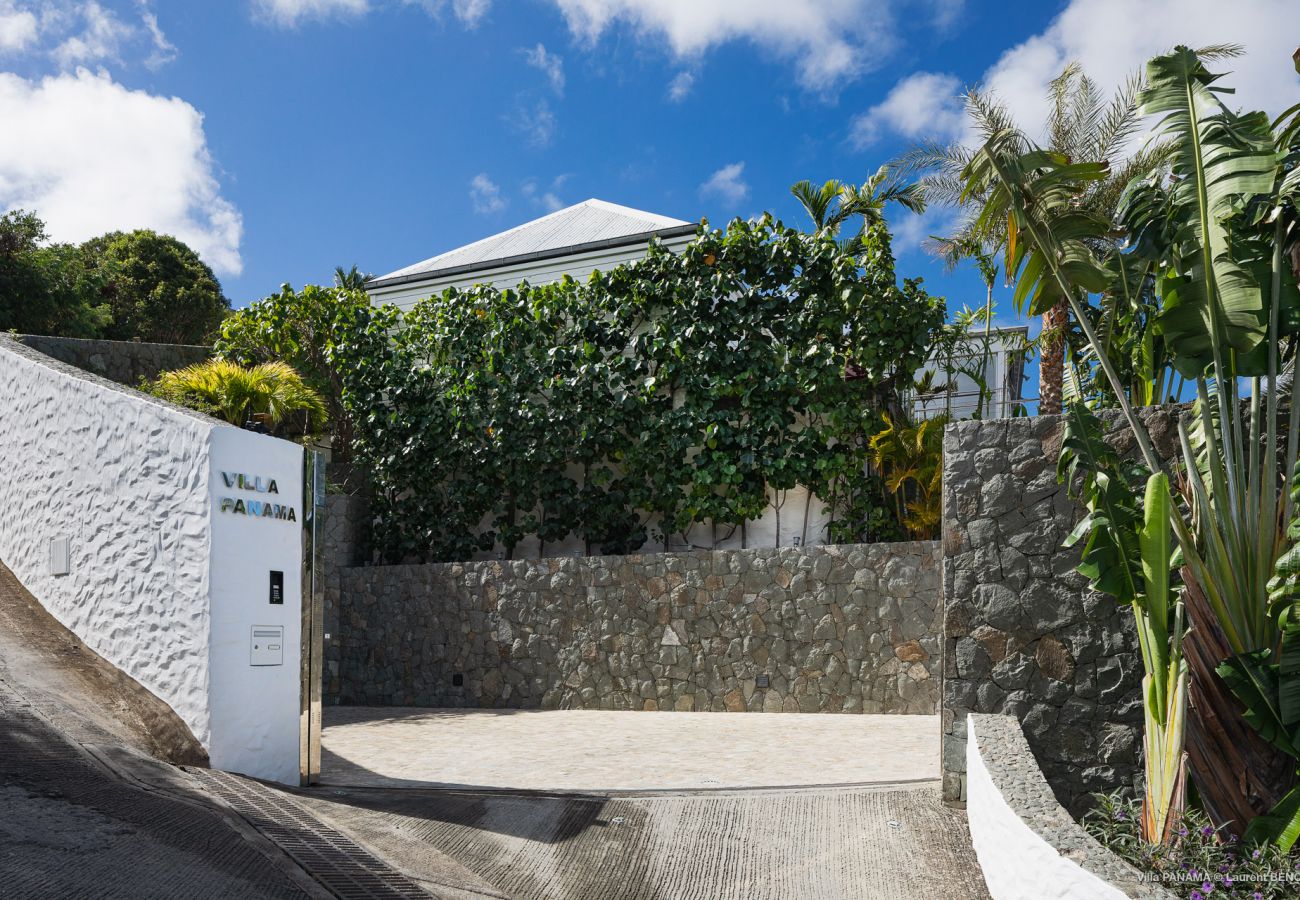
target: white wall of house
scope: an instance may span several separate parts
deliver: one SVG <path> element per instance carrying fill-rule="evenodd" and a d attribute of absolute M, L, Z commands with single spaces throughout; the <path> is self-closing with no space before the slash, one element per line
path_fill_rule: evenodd
<path fill-rule="evenodd" d="M 981 417 L 987 419 L 1012 417 L 1023 402 L 1024 345 L 1027 338 L 1027 326 L 994 329 L 989 337 L 987 363 L 984 357 L 984 335 L 974 334 L 968 343 L 968 352 L 956 355 L 946 363 L 956 368 L 978 371 L 984 368 L 984 379 L 987 389 Z M 913 409 L 919 418 L 930 418 L 945 413 L 955 420 L 975 416 L 980 398 L 980 386 L 972 377 L 960 372 L 950 377 L 944 371 L 945 361 L 930 359 L 917 374 L 917 378 L 927 371 L 933 372 L 936 384 L 946 384 L 948 390 L 913 398 Z"/>
<path fill-rule="evenodd" d="M 301 448 L 294 444 L 245 432 L 72 369 L 0 336 L 0 458 L 6 467 L 0 486 L 0 559 L 45 608 L 92 649 L 170 705 L 206 749 L 214 766 L 277 780 L 297 782 L 300 586 L 302 548 Z M 219 498 L 228 495 L 219 472 L 235 469 L 281 477 L 285 501 L 296 506 L 296 522 L 257 520 L 221 511 Z M 284 622 L 283 665 L 261 669 L 250 667 L 248 626 Z M 271 568 L 286 572 L 284 607 L 266 610 Z"/>
<path fill-rule="evenodd" d="M 553 283 L 568 275 L 576 280 L 583 280 L 596 270 L 606 272 L 618 266 L 636 261 L 644 257 L 648 249 L 648 242 L 601 249 L 483 269 L 408 283 L 371 288 L 368 292 L 374 304 L 394 304 L 404 310 L 409 309 L 419 300 L 439 294 L 451 287 L 463 289 L 479 284 L 486 284 L 502 289 L 513 288 L 525 281 L 534 285 Z M 693 240 L 693 234 L 663 240 L 664 247 L 675 252 L 679 251 Z"/>

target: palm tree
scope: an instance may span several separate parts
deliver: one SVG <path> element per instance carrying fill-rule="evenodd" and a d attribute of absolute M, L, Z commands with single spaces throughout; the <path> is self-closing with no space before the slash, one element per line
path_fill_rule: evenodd
<path fill-rule="evenodd" d="M 319 430 L 326 418 L 325 402 L 318 393 L 306 385 L 299 374 L 284 362 L 271 362 L 247 368 L 226 360 L 215 359 L 164 373 L 150 387 L 151 392 L 164 399 L 208 413 L 237 426 L 244 426 L 255 416 L 264 416 L 273 428 L 293 413 L 306 413 L 308 431 Z"/>
<path fill-rule="evenodd" d="M 364 290 L 366 284 L 373 276 L 361 272 L 354 263 L 348 271 L 341 266 L 337 266 L 334 273 L 335 287 L 346 290 Z"/>
<path fill-rule="evenodd" d="M 1051 107 L 1042 145 L 1070 159 L 1100 162 L 1107 166 L 1107 176 L 1092 182 L 1075 200 L 1077 210 L 1111 221 L 1128 182 L 1163 171 L 1168 159 L 1167 145 L 1156 143 L 1125 157 L 1125 152 L 1140 123 L 1137 100 L 1141 79 L 1131 76 L 1107 102 L 1095 82 L 1073 61 L 1049 84 L 1048 97 Z M 1006 221 L 979 216 L 989 199 L 987 191 L 968 192 L 963 174 L 975 152 L 966 144 L 925 143 L 905 153 L 899 161 L 900 171 L 921 173 L 917 183 L 926 200 L 963 209 L 967 214 L 955 233 L 933 243 L 950 262 L 998 251 L 1007 244 Z M 1064 296 L 1043 312 L 1043 333 L 1040 339 L 1040 415 L 1061 413 L 1069 310 Z M 1009 110 L 991 93 L 970 90 L 965 99 L 967 114 L 981 141 L 999 134 L 1007 151 L 1023 153 L 1035 145 L 1014 120 Z"/>
<path fill-rule="evenodd" d="M 852 253 L 860 248 L 863 236 L 869 228 L 884 224 L 884 207 L 889 203 L 896 203 L 915 213 L 924 212 L 925 198 L 919 185 L 906 183 L 897 169 L 890 165 L 883 165 L 860 186 L 829 179 L 819 187 L 807 180 L 800 181 L 791 187 L 791 191 L 812 220 L 816 231 L 829 230 L 832 235 L 838 234 L 844 223 L 856 216 L 862 219 L 861 226 L 856 234 L 842 241 L 846 251 Z"/>

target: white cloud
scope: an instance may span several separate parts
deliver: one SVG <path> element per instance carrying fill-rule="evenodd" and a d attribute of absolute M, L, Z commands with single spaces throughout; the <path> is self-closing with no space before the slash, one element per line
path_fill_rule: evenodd
<path fill-rule="evenodd" d="M 887 209 L 887 216 L 893 241 L 893 249 L 896 254 L 922 249 L 929 238 L 934 235 L 948 235 L 954 233 L 960 223 L 961 213 L 954 208 L 942 206 L 931 206 L 920 214 L 913 213 L 895 205 Z"/>
<path fill-rule="evenodd" d="M 893 21 L 887 0 L 753 0 L 725 2 L 702 2 L 698 0 L 555 0 L 574 36 L 594 44 L 606 30 L 621 22 L 645 37 L 665 39 L 675 56 L 689 60 L 716 46 L 734 40 L 749 40 L 767 52 L 796 63 L 800 84 L 815 90 L 827 89 L 874 67 L 893 43 Z"/>
<path fill-rule="evenodd" d="M 491 5 L 491 0 L 452 0 L 453 11 L 457 18 L 468 27 L 473 28 L 482 20 L 489 10 Z"/>
<path fill-rule="evenodd" d="M 558 192 L 566 181 L 570 178 L 570 174 L 563 174 L 553 178 L 549 190 L 542 190 L 535 179 L 528 179 L 522 183 L 521 188 L 524 197 L 547 212 L 554 212 L 565 207 L 566 203 L 560 198 Z"/>
<path fill-rule="evenodd" d="M 563 96 L 566 82 L 562 58 L 555 54 L 548 51 L 540 41 L 535 48 L 524 50 L 525 59 L 529 65 L 539 70 L 545 74 L 552 88 L 557 95 Z"/>
<path fill-rule="evenodd" d="M 185 101 L 129 90 L 102 73 L 95 75 L 83 69 L 35 81 L 0 72 L 0 120 L 14 126 L 0 131 L 0 209 L 27 208 L 40 214 L 57 240 L 78 241 L 115 229 L 149 228 L 174 235 L 194 248 L 214 269 L 223 274 L 240 274 L 242 219 L 236 208 L 222 196 L 204 136 L 202 115 Z"/>
<path fill-rule="evenodd" d="M 933 12 L 933 19 L 935 27 L 941 31 L 945 31 L 951 28 L 962 16 L 965 10 L 965 0 L 932 0 Z"/>
<path fill-rule="evenodd" d="M 921 72 L 912 75 L 899 82 L 881 102 L 853 120 L 850 127 L 850 140 L 856 148 L 862 149 L 872 144 L 886 131 L 897 133 L 914 140 L 924 138 L 948 141 L 960 136 L 966 124 L 959 96 L 963 87 L 956 77 L 944 74 Z"/>
<path fill-rule="evenodd" d="M 307 20 L 353 17 L 364 14 L 370 10 L 368 0 L 254 0 L 254 11 L 256 16 L 277 25 L 292 28 Z"/>
<path fill-rule="evenodd" d="M 80 32 L 67 38 L 53 50 L 52 55 L 56 62 L 63 67 L 70 67 L 80 64 L 107 61 L 120 61 L 120 50 L 122 43 L 133 36 L 134 29 L 122 21 L 111 11 L 92 0 L 80 8 L 79 13 L 86 26 Z"/>
<path fill-rule="evenodd" d="M 694 86 L 695 76 L 690 71 L 682 71 L 673 78 L 668 87 L 668 97 L 672 102 L 679 103 L 685 100 L 691 92 Z"/>
<path fill-rule="evenodd" d="M 169 41 L 159 25 L 156 16 L 149 7 L 146 0 L 140 0 L 139 4 L 143 23 L 152 41 L 153 51 L 145 62 L 146 66 L 151 69 L 156 69 L 174 60 L 178 54 L 176 46 Z"/>
<path fill-rule="evenodd" d="M 489 214 L 501 211 L 508 205 L 508 201 L 501 196 L 500 187 L 485 173 L 480 173 L 471 180 L 469 194 L 474 211 L 481 214 Z"/>
<path fill-rule="evenodd" d="M 698 188 L 702 197 L 714 196 L 731 205 L 738 204 L 749 195 L 749 185 L 742 180 L 745 162 L 738 162 L 727 165 L 716 171 Z"/>
<path fill-rule="evenodd" d="M 492 0 L 402 0 L 407 5 L 420 7 L 433 18 L 440 19 L 450 6 L 452 14 L 468 29 L 475 29 L 490 10 Z"/>
<path fill-rule="evenodd" d="M 21 52 L 36 41 L 38 34 L 38 25 L 36 17 L 30 10 L 18 7 L 10 0 L 0 0 L 0 53 L 9 52 Z"/>
<path fill-rule="evenodd" d="M 525 97 L 520 97 L 513 114 L 505 117 L 509 124 L 524 135 L 530 144 L 538 148 L 548 147 L 552 143 L 557 125 L 557 121 L 548 101 L 543 97 L 530 107 Z"/>
<path fill-rule="evenodd" d="M 1113 88 L 1152 57 L 1179 43 L 1194 47 L 1223 43 L 1244 44 L 1248 55 L 1238 59 L 1210 63 L 1211 70 L 1234 72 L 1221 83 L 1237 88 L 1237 95 L 1226 99 L 1228 103 L 1280 113 L 1300 91 L 1300 81 L 1291 58 L 1297 39 L 1294 30 L 1279 24 L 1295 22 L 1295 0 L 1239 0 L 1228 7 L 1218 0 L 1151 0 L 1138 4 L 1117 0 L 1072 0 L 1046 31 L 1005 52 L 983 78 L 983 87 L 996 93 L 1029 124 L 1037 126 L 1047 119 L 1048 105 L 1044 95 L 1046 83 L 1073 59 L 1081 62 L 1088 73 L 1105 88 Z"/>
<path fill-rule="evenodd" d="M 1040 134 L 1049 112 L 1046 85 L 1071 61 L 1078 60 L 1104 91 L 1111 91 L 1153 56 L 1169 50 L 1177 42 L 1193 47 L 1224 43 L 1244 44 L 1246 56 L 1210 63 L 1211 70 L 1231 72 L 1221 83 L 1238 90 L 1224 99 L 1231 105 L 1280 113 L 1300 92 L 1300 81 L 1291 58 L 1297 40 L 1293 31 L 1278 24 L 1294 21 L 1295 0 L 1239 0 L 1229 8 L 1217 0 L 1151 0 L 1137 5 L 1127 0 L 1072 0 L 1044 31 L 1007 50 L 981 79 L 980 86 L 1000 97 L 1031 136 Z M 901 81 L 884 103 L 865 114 L 867 131 L 886 128 L 910 137 L 954 137 L 953 118 L 961 113 L 960 99 L 940 93 L 914 95 L 915 108 L 882 110 L 896 94 L 929 78 L 936 84 L 949 76 L 933 73 L 917 73 Z M 917 132 L 914 125 L 929 118 L 937 127 Z M 855 123 L 854 140 L 860 137 Z"/>

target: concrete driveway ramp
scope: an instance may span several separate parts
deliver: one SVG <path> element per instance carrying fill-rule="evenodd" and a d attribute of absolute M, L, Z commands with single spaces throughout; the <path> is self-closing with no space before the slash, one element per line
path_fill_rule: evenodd
<path fill-rule="evenodd" d="M 554 900 L 814 900 L 937 898 L 979 900 L 987 895 L 961 812 L 941 804 L 937 782 L 894 788 L 838 788 L 615 797 L 382 789 L 338 789 L 298 797 L 316 816 L 365 845 L 439 897 L 489 896 Z"/>
<path fill-rule="evenodd" d="M 943 898 L 978 900 L 987 896 L 961 811 L 945 807 L 939 798 L 937 717 L 905 716 L 332 708 L 325 718 L 322 790 L 296 792 L 299 803 L 439 896 L 569 900 L 803 900 Z"/>

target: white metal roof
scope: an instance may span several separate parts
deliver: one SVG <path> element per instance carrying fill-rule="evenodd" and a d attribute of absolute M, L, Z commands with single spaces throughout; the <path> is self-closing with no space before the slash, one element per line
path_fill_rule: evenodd
<path fill-rule="evenodd" d="M 426 275 L 514 258 L 636 236 L 691 225 L 686 221 L 647 212 L 596 199 L 589 199 L 508 230 L 379 277 L 375 282 Z"/>

